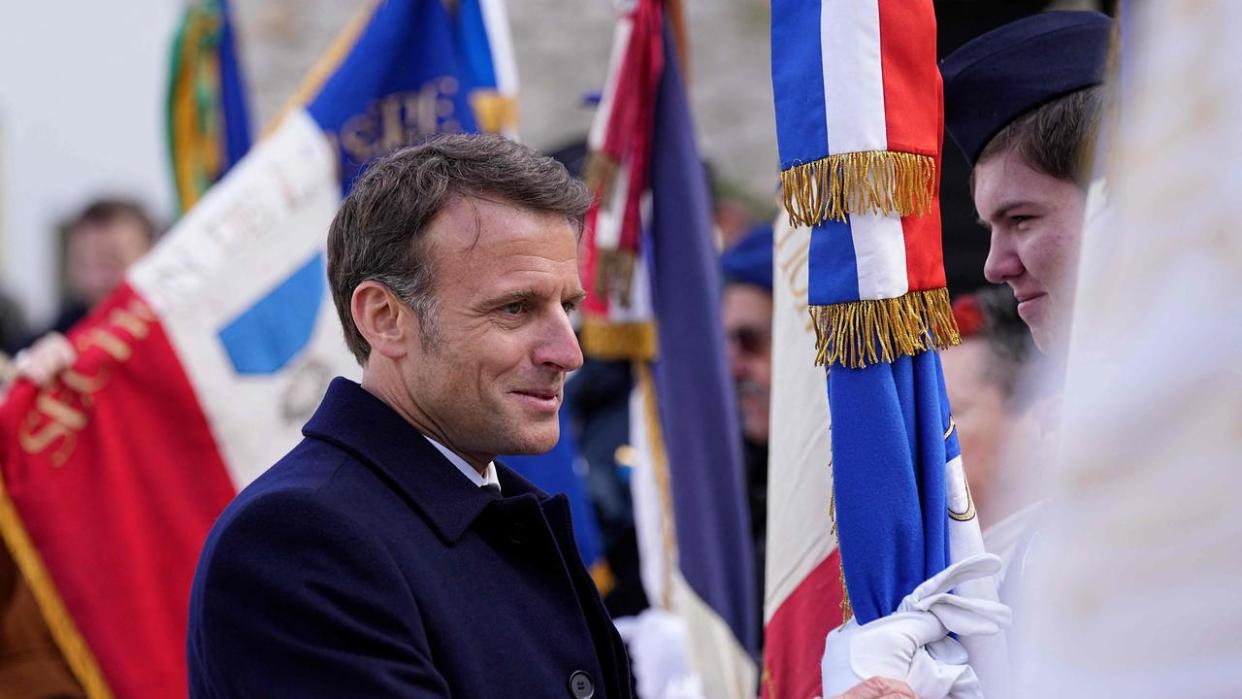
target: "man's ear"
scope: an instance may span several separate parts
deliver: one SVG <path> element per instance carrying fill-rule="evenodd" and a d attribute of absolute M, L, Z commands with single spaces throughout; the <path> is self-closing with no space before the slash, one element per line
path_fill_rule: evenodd
<path fill-rule="evenodd" d="M 355 287 L 351 299 L 351 312 L 353 320 L 359 331 L 369 344 L 372 352 L 391 358 L 398 358 L 407 354 L 407 334 L 418 330 L 411 321 L 412 310 L 398 298 L 388 287 L 374 280 L 366 280 Z"/>

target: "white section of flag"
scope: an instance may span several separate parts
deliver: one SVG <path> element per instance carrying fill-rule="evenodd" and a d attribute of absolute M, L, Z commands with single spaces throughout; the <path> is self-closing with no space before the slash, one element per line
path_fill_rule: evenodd
<path fill-rule="evenodd" d="M 504 0 L 481 0 L 481 9 L 488 39 L 494 74 L 496 79 L 498 92 L 506 96 L 516 98 L 518 94 L 519 83 L 506 7 Z"/>
<path fill-rule="evenodd" d="M 771 419 L 769 446 L 768 520 L 767 529 L 764 618 L 766 623 L 790 594 L 838 546 L 830 521 L 832 471 L 830 429 L 825 371 L 815 365 L 815 336 L 807 309 L 809 228 L 791 229 L 783 212 L 775 224 L 774 249 L 774 314 L 772 352 Z"/>
<path fill-rule="evenodd" d="M 198 396 L 235 485 L 241 489 L 297 443 L 301 427 L 334 375 L 357 377 L 360 371 L 346 348 L 326 284 L 311 342 L 281 371 L 265 376 L 240 376 L 234 370 L 217 332 L 325 249 L 327 230 L 341 199 L 335 156 L 321 130 L 305 112 L 297 111 L 286 117 L 279 128 L 261 142 L 173 228 L 158 249 L 135 265 L 127 278 L 160 316 L 161 322 Z"/>
<path fill-rule="evenodd" d="M 630 437 L 635 456 L 631 478 L 631 487 L 640 560 L 640 575 L 650 603 L 674 613 L 685 624 L 688 645 L 681 657 L 689 657 L 692 669 L 701 681 L 705 696 L 714 699 L 751 699 L 757 686 L 758 670 L 755 662 L 738 642 L 728 624 L 692 589 L 679 570 L 676 537 L 666 474 L 661 475 L 660 466 L 666 459 L 650 428 L 654 417 L 650 412 L 656 398 L 645 393 L 655 385 L 636 380 L 630 402 Z"/>
<path fill-rule="evenodd" d="M 604 147 L 622 62 L 632 33 L 633 23 L 629 16 L 622 15 L 615 23 L 608 70 L 596 113 L 588 133 L 588 144 L 591 151 L 598 152 Z"/>
<path fill-rule="evenodd" d="M 901 297 L 909 291 L 909 277 L 906 267 L 906 249 L 901 219 L 895 216 L 863 213 L 849 215 L 849 224 L 854 248 L 860 300 L 869 300 Z"/>
<path fill-rule="evenodd" d="M 888 150 L 881 52 L 878 0 L 821 0 L 821 48 L 829 154 L 861 151 Z"/>

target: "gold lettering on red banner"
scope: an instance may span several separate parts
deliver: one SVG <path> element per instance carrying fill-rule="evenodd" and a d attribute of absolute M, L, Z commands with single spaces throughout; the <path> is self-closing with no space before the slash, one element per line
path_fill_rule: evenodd
<path fill-rule="evenodd" d="M 42 454 L 50 450 L 50 459 L 55 467 L 63 466 L 75 449 L 79 433 L 89 425 L 90 409 L 95 405 L 95 397 L 108 383 L 112 372 L 107 360 L 70 368 L 41 389 L 32 408 L 19 427 L 18 440 L 22 450 L 31 455 Z M 124 364 L 134 355 L 134 343 L 148 337 L 156 316 L 142 300 L 132 299 L 128 305 L 111 310 L 106 322 L 78 336 L 74 342 L 81 357 L 96 347 L 116 364 Z M 94 366 L 93 374 L 88 371 L 87 366 Z"/>

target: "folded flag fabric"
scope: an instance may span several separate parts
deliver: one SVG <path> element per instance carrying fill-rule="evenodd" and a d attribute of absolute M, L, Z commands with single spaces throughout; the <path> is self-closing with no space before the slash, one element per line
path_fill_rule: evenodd
<path fill-rule="evenodd" d="M 809 226 L 807 292 L 816 335 L 816 362 L 826 367 L 831 426 L 833 508 L 848 606 L 862 624 L 890 613 L 913 588 L 954 562 L 982 551 L 982 541 L 963 471 L 937 350 L 959 342 L 944 278 L 937 194 L 943 122 L 942 85 L 936 62 L 936 26 L 932 0 L 774 0 L 772 11 L 772 71 L 785 208 L 794 224 Z M 978 589 L 964 592 L 994 597 L 995 590 Z"/>

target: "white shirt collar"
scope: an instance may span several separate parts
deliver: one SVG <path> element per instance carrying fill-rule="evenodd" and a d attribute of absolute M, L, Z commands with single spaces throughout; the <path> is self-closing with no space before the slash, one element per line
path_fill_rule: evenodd
<path fill-rule="evenodd" d="M 462 458 L 437 441 L 428 436 L 423 435 L 434 447 L 477 487 L 483 487 L 489 485 L 495 485 L 499 490 L 500 486 L 497 476 L 494 462 L 489 462 L 483 475 L 471 466 Z"/>

